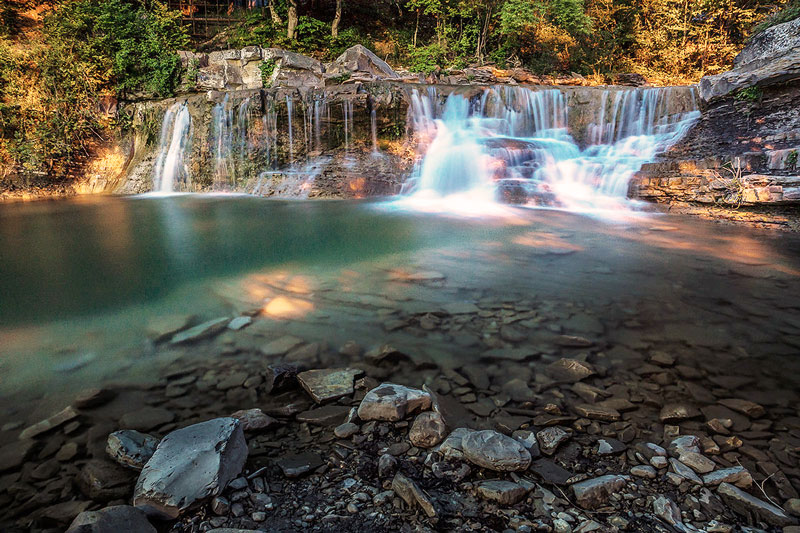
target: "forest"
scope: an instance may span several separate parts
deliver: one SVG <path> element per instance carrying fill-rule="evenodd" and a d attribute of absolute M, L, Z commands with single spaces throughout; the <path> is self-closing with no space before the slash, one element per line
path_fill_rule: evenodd
<path fill-rule="evenodd" d="M 252 0 L 249 10 L 232 1 L 227 12 L 233 21 L 215 35 L 193 36 L 182 22 L 182 13 L 156 0 L 9 0 L 0 5 L 0 179 L 22 175 L 46 181 L 63 178 L 96 145 L 126 126 L 123 118 L 103 111 L 110 101 L 172 96 L 180 76 L 179 49 L 211 50 L 252 45 L 286 48 L 329 61 L 357 42 L 372 49 L 396 68 L 429 74 L 476 65 L 494 64 L 501 68 L 523 66 L 541 74 L 576 72 L 601 85 L 611 73 L 638 73 L 655 85 L 693 83 L 705 75 L 725 71 L 751 34 L 800 14 L 800 0 L 782 4 L 769 0 L 383 0 L 367 2 L 362 0 Z"/>

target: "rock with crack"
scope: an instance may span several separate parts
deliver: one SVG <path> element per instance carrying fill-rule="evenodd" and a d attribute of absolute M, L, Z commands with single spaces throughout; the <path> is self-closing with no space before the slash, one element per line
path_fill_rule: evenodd
<path fill-rule="evenodd" d="M 541 430 L 536 434 L 541 452 L 547 455 L 553 455 L 559 446 L 570 438 L 570 433 L 557 426 L 552 426 Z"/>
<path fill-rule="evenodd" d="M 585 509 L 593 509 L 600 507 L 606 503 L 611 495 L 624 487 L 629 478 L 626 476 L 610 474 L 590 479 L 572 485 L 572 489 L 578 504 Z"/>
<path fill-rule="evenodd" d="M 477 466 L 496 471 L 515 471 L 527 469 L 531 461 L 531 456 L 528 450 L 517 440 L 492 430 L 485 430 L 470 433 L 463 437 L 461 444 L 465 458 Z"/>
<path fill-rule="evenodd" d="M 354 378 L 364 373 L 361 370 L 349 368 L 343 369 L 322 369 L 305 371 L 297 374 L 297 379 L 301 385 L 316 403 L 322 403 L 338 399 L 345 396 L 354 394 Z"/>
<path fill-rule="evenodd" d="M 106 451 L 111 458 L 121 465 L 139 471 L 141 471 L 154 453 L 160 440 L 151 435 L 132 430 L 120 430 L 110 434 L 107 440 Z"/>
<path fill-rule="evenodd" d="M 464 459 L 463 438 L 469 434 L 474 432 L 474 430 L 467 428 L 457 428 L 450 433 L 447 437 L 435 450 L 441 454 L 445 459 L 454 460 L 459 460 Z"/>
<path fill-rule="evenodd" d="M 398 421 L 415 412 L 429 409 L 431 405 L 431 397 L 429 393 L 420 390 L 389 383 L 374 388 L 365 395 L 358 408 L 358 417 L 365 421 L 373 420 L 392 421 Z"/>
<path fill-rule="evenodd" d="M 728 483 L 722 482 L 718 489 L 718 493 L 725 502 L 735 511 L 745 516 L 754 515 L 765 522 L 771 525 L 781 527 L 795 525 L 798 521 L 794 518 L 789 516 L 780 508 L 755 497 Z"/>
<path fill-rule="evenodd" d="M 155 452 L 142 471 L 135 487 L 133 504 L 151 516 L 163 519 L 174 519 L 191 507 L 221 493 L 228 483 L 240 474 L 246 461 L 248 450 L 241 423 L 233 418 L 223 417 L 192 425 L 172 432 L 162 439 Z"/>
<path fill-rule="evenodd" d="M 426 493 L 412 480 L 408 478 L 401 473 L 397 473 L 392 480 L 392 488 L 398 496 L 400 496 L 406 503 L 410 507 L 417 505 L 421 508 L 430 519 L 436 516 L 436 510 L 432 502 Z"/>
<path fill-rule="evenodd" d="M 145 513 L 137 508 L 126 505 L 117 505 L 94 511 L 83 511 L 73 521 L 65 533 L 156 533 L 156 528 L 149 522 Z"/>

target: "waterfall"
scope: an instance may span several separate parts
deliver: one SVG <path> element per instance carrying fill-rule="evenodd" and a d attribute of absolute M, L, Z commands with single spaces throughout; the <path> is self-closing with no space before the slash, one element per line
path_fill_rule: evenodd
<path fill-rule="evenodd" d="M 178 186 L 189 183 L 190 173 L 185 161 L 185 155 L 191 143 L 192 120 L 187 103 L 174 103 L 166 112 L 163 118 L 156 161 L 154 169 L 153 188 L 155 192 L 166 193 L 175 192 Z"/>
<path fill-rule="evenodd" d="M 376 109 L 373 107 L 370 112 L 371 128 L 371 132 L 372 148 L 373 154 L 379 154 L 379 150 L 377 138 L 377 122 Z"/>
<path fill-rule="evenodd" d="M 294 160 L 294 151 L 293 128 L 293 100 L 291 96 L 287 94 L 286 97 L 287 117 L 288 125 L 289 154 L 289 164 L 293 166 Z"/>
<path fill-rule="evenodd" d="M 586 108 L 569 107 L 570 92 L 557 89 L 533 89 L 511 86 L 486 88 L 478 97 L 468 98 L 458 92 L 448 95 L 444 104 L 432 86 L 425 94 L 415 90 L 411 98 L 408 123 L 422 156 L 404 193 L 414 198 L 426 199 L 464 195 L 484 201 L 495 201 L 501 193 L 534 205 L 546 205 L 576 209 L 592 209 L 618 205 L 626 199 L 629 181 L 644 163 L 651 161 L 684 135 L 700 115 L 692 88 L 687 102 L 679 100 L 674 88 L 643 88 L 617 89 L 588 93 L 594 97 L 600 95 L 594 120 L 580 130 Z"/>
<path fill-rule="evenodd" d="M 230 100 L 227 93 L 221 102 L 212 108 L 212 130 L 215 159 L 214 190 L 220 191 L 235 188 L 238 178 L 245 176 L 247 163 L 253 147 L 250 142 L 249 137 L 251 129 L 251 107 L 252 101 L 251 97 L 244 98 L 236 107 Z"/>

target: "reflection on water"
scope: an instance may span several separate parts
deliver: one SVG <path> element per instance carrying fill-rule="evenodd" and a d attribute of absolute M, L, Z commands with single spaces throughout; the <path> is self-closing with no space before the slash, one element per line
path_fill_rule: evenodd
<path fill-rule="evenodd" d="M 83 202 L 19 204 L 0 207 L 0 373 L 0 420 L 37 417 L 89 382 L 154 379 L 162 363 L 182 356 L 217 357 L 233 342 L 239 347 L 290 334 L 336 347 L 350 339 L 366 347 L 388 343 L 421 359 L 452 367 L 504 350 L 525 348 L 545 356 L 558 354 L 558 335 L 580 335 L 613 358 L 629 350 L 661 349 L 710 361 L 735 353 L 792 364 L 800 346 L 800 245 L 796 237 L 718 226 L 671 216 L 642 214 L 612 223 L 564 212 L 507 208 L 481 220 L 403 212 L 382 204 L 349 202 L 280 202 L 249 198 L 180 196 L 165 198 L 129 199 L 108 198 Z M 239 333 L 235 341 L 225 337 L 187 348 L 152 343 L 148 330 L 173 316 L 195 315 L 198 321 L 256 313 L 253 324 Z M 8 399 L 38 398 L 46 386 L 48 402 L 38 400 L 35 414 Z M 453 303 L 476 303 L 477 313 L 453 312 Z M 792 380 L 796 373 L 788 372 L 781 379 Z M 516 334 L 502 333 L 511 324 Z"/>

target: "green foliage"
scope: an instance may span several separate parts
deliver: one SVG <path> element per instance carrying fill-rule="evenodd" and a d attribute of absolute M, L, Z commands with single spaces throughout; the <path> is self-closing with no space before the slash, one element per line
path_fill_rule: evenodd
<path fill-rule="evenodd" d="M 800 0 L 794 0 L 776 12 L 766 18 L 755 26 L 752 31 L 753 36 L 773 26 L 793 20 L 796 18 L 800 17 Z"/>
<path fill-rule="evenodd" d="M 785 162 L 786 167 L 790 169 L 794 169 L 797 167 L 798 157 L 798 150 L 792 150 L 787 156 Z"/>
<path fill-rule="evenodd" d="M 735 99 L 739 101 L 748 102 L 755 102 L 760 100 L 763 95 L 763 91 L 760 87 L 756 86 L 752 86 L 739 90 L 735 95 Z"/>
<path fill-rule="evenodd" d="M 169 11 L 161 2 L 154 2 L 151 11 L 124 0 L 80 0 L 64 3 L 45 19 L 45 31 L 49 44 L 54 47 L 68 47 L 83 60 L 92 64 L 101 75 L 108 76 L 116 91 L 122 95 L 143 91 L 158 96 L 167 96 L 171 94 L 178 80 L 180 69 L 180 61 L 175 51 L 189 45 L 185 29 L 180 24 L 180 13 Z"/>
<path fill-rule="evenodd" d="M 276 67 L 276 62 L 271 59 L 263 61 L 259 64 L 259 69 L 261 77 L 262 85 L 265 87 L 269 87 L 271 84 L 270 79 L 273 74 Z"/>
<path fill-rule="evenodd" d="M 419 47 L 410 50 L 408 54 L 409 62 L 409 70 L 429 74 L 446 63 L 446 51 L 444 47 L 438 44 L 433 44 L 423 47 Z"/>

